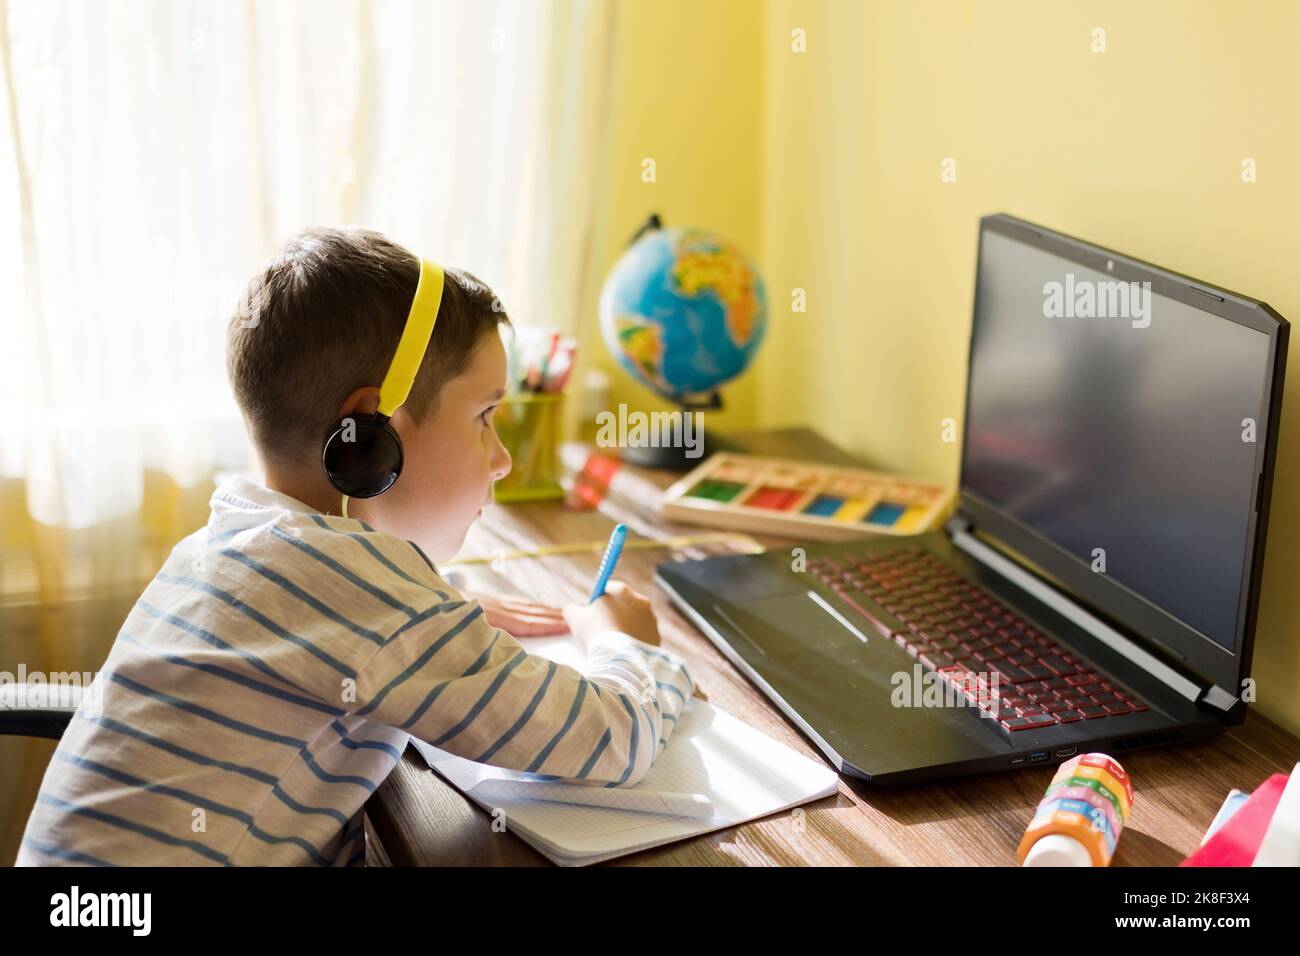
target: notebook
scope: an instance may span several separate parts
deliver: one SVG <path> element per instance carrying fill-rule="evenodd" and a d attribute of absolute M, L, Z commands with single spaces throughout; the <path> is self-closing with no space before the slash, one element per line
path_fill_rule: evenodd
<path fill-rule="evenodd" d="M 476 763 L 412 738 L 411 743 L 433 769 L 489 812 L 504 811 L 506 827 L 560 866 L 583 866 L 721 829 L 786 810 L 838 792 L 837 772 L 799 753 L 699 698 L 693 698 L 681 713 L 677 727 L 646 776 L 632 789 L 553 784 L 532 775 Z M 585 658 L 582 649 L 569 634 L 552 638 L 525 638 L 522 642 L 528 651 L 581 669 Z M 611 799 L 631 801 L 623 808 L 594 805 L 594 801 Z"/>

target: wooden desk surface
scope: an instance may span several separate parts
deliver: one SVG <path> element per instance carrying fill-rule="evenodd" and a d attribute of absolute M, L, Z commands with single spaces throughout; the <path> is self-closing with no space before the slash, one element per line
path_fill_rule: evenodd
<path fill-rule="evenodd" d="M 1052 774 L 1051 766 L 885 789 L 841 776 L 839 793 L 791 811 L 612 861 L 610 865 L 1015 865 L 1015 849 Z M 1272 773 L 1289 772 L 1300 757 L 1300 740 L 1252 712 L 1246 723 L 1207 742 L 1126 753 L 1122 760 L 1135 783 L 1134 811 L 1120 839 L 1113 865 L 1174 866 L 1192 852 L 1231 788 L 1251 790 Z M 552 865 L 510 832 L 493 832 L 488 814 L 429 769 L 411 747 L 400 763 L 368 803 L 367 813 L 384 851 L 371 854 L 371 862 L 390 860 L 395 865 Z M 766 546 L 792 546 L 788 540 L 730 535 L 730 541 L 676 549 L 626 549 L 615 575 L 653 598 L 665 647 L 687 659 L 697 683 L 712 703 L 815 760 L 825 759 L 673 606 L 652 580 L 653 566 L 675 555 L 693 557 L 743 550 L 753 539 Z M 615 521 L 626 521 L 633 537 L 708 534 L 708 529 L 663 524 L 653 517 L 654 488 L 666 487 L 677 475 L 624 466 L 620 473 L 635 485 L 630 498 L 612 494 L 597 512 L 571 511 L 556 503 L 491 507 L 471 532 L 464 555 L 488 555 L 558 543 L 605 542 Z M 599 548 L 588 553 L 499 560 L 494 565 L 460 565 L 472 589 L 513 594 L 554 603 L 585 600 L 599 562 Z"/>

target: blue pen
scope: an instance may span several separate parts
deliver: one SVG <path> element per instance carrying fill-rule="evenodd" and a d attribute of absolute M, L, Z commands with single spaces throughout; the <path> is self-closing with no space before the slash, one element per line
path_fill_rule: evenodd
<path fill-rule="evenodd" d="M 606 548 L 598 573 L 595 585 L 588 603 L 593 602 L 604 595 L 606 587 L 621 553 L 626 538 L 627 530 L 625 525 L 621 523 L 614 528 Z"/>

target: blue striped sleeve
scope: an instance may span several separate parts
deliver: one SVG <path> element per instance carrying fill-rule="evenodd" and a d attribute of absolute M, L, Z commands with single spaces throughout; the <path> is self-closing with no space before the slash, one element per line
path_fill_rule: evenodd
<path fill-rule="evenodd" d="M 450 612 L 405 625 L 358 670 L 355 712 L 405 731 L 445 751 L 482 763 L 590 785 L 632 786 L 646 775 L 695 687 L 681 659 L 661 652 L 651 656 L 646 645 L 613 631 L 592 640 L 588 665 L 582 671 L 527 652 L 517 639 L 488 622 L 477 601 L 467 599 Z"/>

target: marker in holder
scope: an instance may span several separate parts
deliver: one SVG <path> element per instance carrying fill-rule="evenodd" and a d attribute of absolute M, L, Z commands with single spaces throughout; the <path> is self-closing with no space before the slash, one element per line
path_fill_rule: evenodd
<path fill-rule="evenodd" d="M 1133 795 L 1128 775 L 1117 761 L 1105 754 L 1091 753 L 1074 757 L 1059 766 L 1018 848 L 1018 859 L 1025 866 L 1107 866 L 1111 861 L 1119 836 L 1131 810 Z"/>

